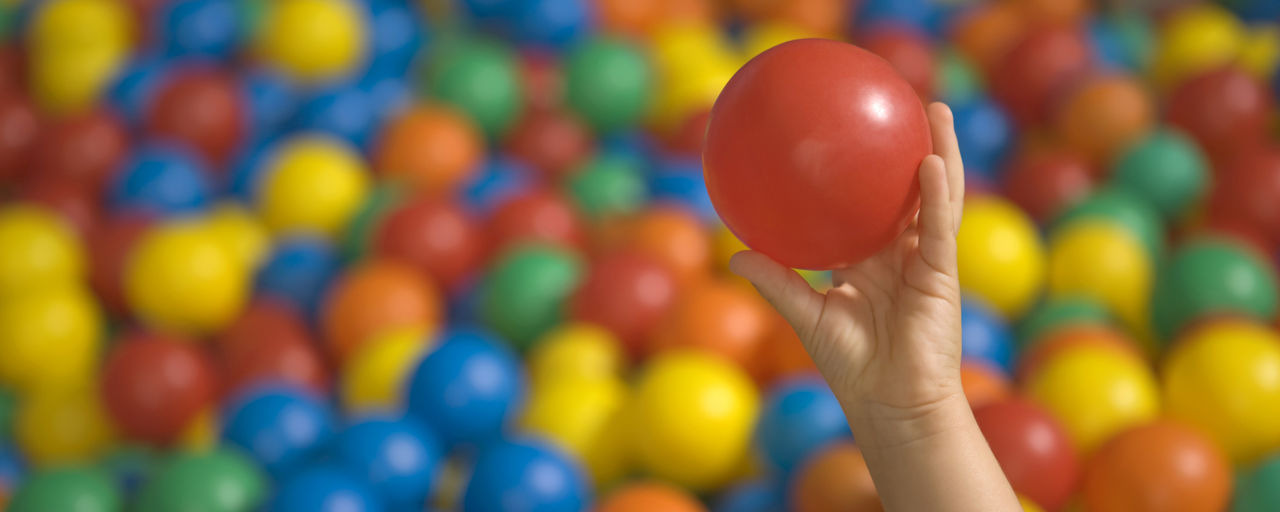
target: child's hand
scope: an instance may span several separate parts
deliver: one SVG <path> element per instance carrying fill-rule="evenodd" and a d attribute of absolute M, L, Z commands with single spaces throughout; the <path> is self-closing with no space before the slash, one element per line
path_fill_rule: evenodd
<path fill-rule="evenodd" d="M 888 420 L 917 418 L 946 403 L 964 400 L 960 383 L 961 341 L 960 311 L 961 297 L 957 276 L 955 237 L 959 226 L 964 194 L 963 168 L 949 109 L 938 102 L 927 108 L 936 154 L 925 158 L 919 170 L 921 205 L 917 219 L 898 239 L 875 256 L 853 266 L 833 271 L 833 288 L 822 294 L 811 289 L 802 277 L 759 253 L 747 251 L 733 256 L 731 270 L 751 281 L 765 298 L 790 322 L 822 373 L 853 418 L 864 414 Z"/>

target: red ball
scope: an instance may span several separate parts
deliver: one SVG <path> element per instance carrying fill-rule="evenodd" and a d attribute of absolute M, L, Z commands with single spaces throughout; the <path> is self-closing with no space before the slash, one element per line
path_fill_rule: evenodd
<path fill-rule="evenodd" d="M 19 174 L 25 171 L 30 162 L 41 127 L 41 120 L 33 104 L 16 90 L 7 91 L 0 87 L 0 183 L 7 182 Z M 4 69 L 0 69 L 2 75 Z"/>
<path fill-rule="evenodd" d="M 606 254 L 592 264 L 585 278 L 572 299 L 570 309 L 573 318 L 597 324 L 613 332 L 622 342 L 630 354 L 637 355 L 643 351 L 644 345 L 675 300 L 677 291 L 677 284 L 670 271 L 658 262 L 635 251 L 617 251 Z"/>
<path fill-rule="evenodd" d="M 918 208 L 918 165 L 933 150 L 927 118 L 915 91 L 884 60 L 856 46 L 829 40 L 807 39 L 783 43 L 753 58 L 732 77 L 713 106 L 704 153 L 704 169 L 709 195 L 722 220 L 747 245 L 790 267 L 825 269 L 847 266 L 878 252 L 900 235 Z"/>
<path fill-rule="evenodd" d="M 234 78 L 216 70 L 198 68 L 180 72 L 161 85 L 146 112 L 146 129 L 154 136 L 170 138 L 189 144 L 219 169 L 232 156 L 241 143 L 246 123 L 245 101 L 240 88 Z"/>
<path fill-rule="evenodd" d="M 414 199 L 400 205 L 386 216 L 377 230 L 374 242 L 376 254 L 403 260 L 423 270 L 446 288 L 452 289 L 472 275 L 483 261 L 487 244 L 482 226 L 464 210 L 454 203 L 441 199 L 423 197 Z"/>
<path fill-rule="evenodd" d="M 299 385 L 320 394 L 327 393 L 330 381 L 329 371 L 316 342 L 299 316 L 294 310 L 281 303 L 261 299 L 251 304 L 240 318 L 215 339 L 228 396 L 233 396 L 257 384 L 272 382 L 283 382 Z"/>
<path fill-rule="evenodd" d="M 1211 224 L 1226 226 L 1238 226 L 1263 237 L 1268 247 L 1274 247 L 1280 243 L 1280 147 L 1268 143 L 1244 149 L 1227 160 L 1216 173 L 1214 186 L 1209 199 L 1208 214 Z"/>
<path fill-rule="evenodd" d="M 87 248 L 92 256 L 89 260 L 89 283 L 106 310 L 118 316 L 126 315 L 129 311 L 123 292 L 122 276 L 128 259 L 135 244 L 152 224 L 152 220 L 142 215 L 134 213 L 127 213 L 106 219 L 90 232 L 87 238 Z"/>
<path fill-rule="evenodd" d="M 1064 506 L 1076 488 L 1080 471 L 1080 464 L 1065 431 L 1049 414 L 1033 404 L 1019 399 L 1011 399 L 988 404 L 975 410 L 974 415 L 997 460 L 1015 490 L 1050 511 L 1058 510 Z"/>
<path fill-rule="evenodd" d="M 506 147 L 511 155 L 527 164 L 550 179 L 557 179 L 574 170 L 590 156 L 595 145 L 590 132 L 583 122 L 573 115 L 562 110 L 540 109 L 529 109 L 508 136 Z"/>
<path fill-rule="evenodd" d="M 1047 28 L 1031 31 L 1005 55 L 996 67 L 989 80 L 994 97 L 1002 103 L 1015 120 L 1024 126 L 1038 124 L 1046 119 L 1055 99 L 1063 92 L 1070 89 L 1073 84 L 1087 75 L 1092 66 L 1092 53 L 1087 38 L 1079 28 L 1073 26 Z"/>
<path fill-rule="evenodd" d="M 196 341 L 149 333 L 128 334 L 115 343 L 103 366 L 101 387 L 106 408 L 116 426 L 129 438 L 160 444 L 172 443 L 200 412 L 215 402 L 217 391 L 216 372 L 211 361 L 197 346 Z"/>
<path fill-rule="evenodd" d="M 547 243 L 574 248 L 581 248 L 584 242 L 584 229 L 578 216 L 572 205 L 563 196 L 549 190 L 539 190 L 535 189 L 508 200 L 496 209 L 489 222 L 488 230 L 494 242 L 493 248 L 495 253 L 517 244 L 533 242 Z"/>
<path fill-rule="evenodd" d="M 1095 186 L 1095 172 L 1088 160 L 1078 153 L 1063 149 L 1024 152 L 1011 161 L 1005 171 L 1004 186 L 1007 197 L 1039 222 L 1047 223 L 1067 207 L 1089 195 Z"/>
<path fill-rule="evenodd" d="M 35 174 L 58 177 L 83 183 L 92 190 L 102 190 L 120 170 L 131 146 L 127 125 L 117 115 L 105 109 L 97 109 L 69 117 L 54 120 L 47 126 L 38 139 L 32 163 Z"/>
<path fill-rule="evenodd" d="M 1215 159 L 1230 155 L 1237 149 L 1252 146 L 1265 138 L 1267 123 L 1274 103 L 1265 85 L 1248 73 L 1232 66 L 1209 71 L 1191 78 L 1177 87 L 1168 100 L 1167 119 L 1171 124 L 1182 128 L 1198 142 Z"/>
<path fill-rule="evenodd" d="M 24 73 L 25 69 L 24 54 L 16 44 L 0 44 L 0 92 L 15 92 L 23 90 L 23 86 L 26 82 Z"/>
<path fill-rule="evenodd" d="M 913 88 L 922 100 L 928 101 L 933 96 L 935 81 L 935 71 L 937 67 L 933 47 L 927 36 L 916 31 L 905 28 L 893 27 L 873 30 L 861 42 L 863 47 L 887 60 L 894 68 Z"/>
<path fill-rule="evenodd" d="M 43 205 L 58 213 L 73 226 L 83 236 L 93 232 L 101 209 L 100 195 L 81 182 L 77 182 L 67 178 L 43 175 L 38 175 L 21 183 L 18 196 L 22 199 Z"/>

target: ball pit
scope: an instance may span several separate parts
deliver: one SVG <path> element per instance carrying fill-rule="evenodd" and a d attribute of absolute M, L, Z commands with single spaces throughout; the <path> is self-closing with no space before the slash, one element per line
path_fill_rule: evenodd
<path fill-rule="evenodd" d="M 793 329 L 728 268 L 728 258 L 751 243 L 803 267 L 850 261 L 848 224 L 808 246 L 788 241 L 766 249 L 751 230 L 721 221 L 723 161 L 759 167 L 772 154 L 788 162 L 829 161 L 895 176 L 902 190 L 876 193 L 863 178 L 790 195 L 785 209 L 766 206 L 800 183 L 773 181 L 737 208 L 762 217 L 778 236 L 819 232 L 797 209 L 835 203 L 857 225 L 887 225 L 885 240 L 913 218 L 915 169 L 925 150 L 890 150 L 902 169 L 822 151 L 879 143 L 865 133 L 828 127 L 844 111 L 811 105 L 846 100 L 807 92 L 779 109 L 763 108 L 796 90 L 770 87 L 733 117 L 724 108 L 748 80 L 734 71 L 782 42 L 815 37 L 853 42 L 885 76 L 899 75 L 901 107 L 941 99 L 951 107 L 970 180 L 957 248 L 964 295 L 962 391 L 1026 510 L 1280 510 L 1280 372 L 1277 265 L 1280 244 L 1279 19 L 1274 0 L 1227 0 L 1115 6 L 1080 0 L 456 0 L 55 0 L 0 2 L 0 508 L 17 512 L 80 511 L 426 510 L 501 511 L 518 506 L 556 512 L 655 510 L 738 512 L 879 510 L 879 501 L 842 410 Z M 725 126 L 743 133 L 790 127 L 800 141 L 835 141 L 819 148 L 774 139 L 723 145 Z M 838 71 L 828 58 L 776 79 L 808 80 Z M 832 285 L 830 273 L 801 272 L 820 291 Z"/>

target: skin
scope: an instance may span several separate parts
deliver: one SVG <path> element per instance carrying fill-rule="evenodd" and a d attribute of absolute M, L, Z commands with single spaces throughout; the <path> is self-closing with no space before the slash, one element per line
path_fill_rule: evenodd
<path fill-rule="evenodd" d="M 886 511 L 1022 511 L 1019 503 L 975 421 L 961 388 L 961 294 L 958 281 L 956 236 L 962 212 L 964 189 L 963 165 L 956 140 L 950 108 L 937 102 L 927 108 L 936 154 L 925 157 L 919 169 L 921 205 L 916 221 L 893 243 L 864 262 L 833 271 L 834 286 L 824 294 L 813 290 L 801 276 L 758 252 L 746 251 L 734 255 L 730 267 L 737 274 L 749 280 L 794 328 L 842 406 L 861 449 Z"/>

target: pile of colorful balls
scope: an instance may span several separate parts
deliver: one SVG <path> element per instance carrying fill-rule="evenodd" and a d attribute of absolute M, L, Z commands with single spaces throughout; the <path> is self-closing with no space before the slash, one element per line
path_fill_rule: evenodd
<path fill-rule="evenodd" d="M 1280 92 L 1280 1 L 1122 2 L 1048 0 L 0 0 L 0 507 L 14 512 L 325 511 L 879 511 L 879 501 L 841 409 L 790 328 L 726 264 L 743 245 L 719 223 L 702 182 L 700 146 L 710 106 L 730 76 L 750 57 L 780 42 L 809 36 L 848 40 L 882 55 L 927 99 L 953 105 L 971 190 L 959 239 L 966 393 L 985 435 L 1028 511 L 1280 511 L 1280 359 L 1276 262 L 1280 241 L 1280 143 L 1275 104 Z M 827 274 L 805 272 L 815 287 L 828 286 Z"/>

